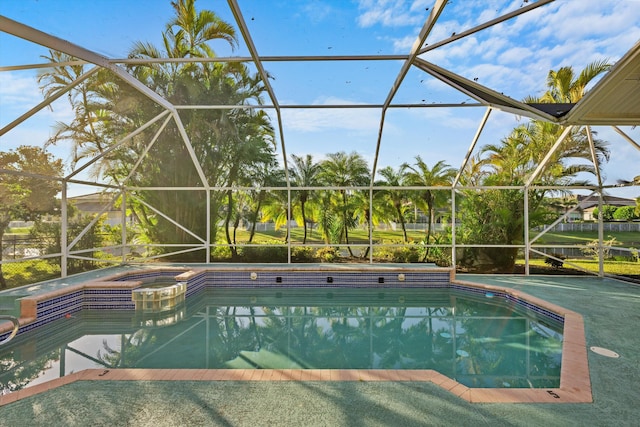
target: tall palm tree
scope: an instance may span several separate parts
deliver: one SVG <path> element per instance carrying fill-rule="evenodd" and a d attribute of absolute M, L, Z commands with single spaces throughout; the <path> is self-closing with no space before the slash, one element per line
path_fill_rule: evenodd
<path fill-rule="evenodd" d="M 407 195 L 405 191 L 394 189 L 396 190 L 381 190 L 384 199 L 393 206 L 395 219 L 400 222 L 403 233 L 404 242 L 407 243 L 408 239 L 406 228 L 404 215 L 407 208 Z M 383 179 L 376 183 L 376 185 L 398 187 L 404 184 L 406 165 L 401 165 L 396 171 L 392 167 L 388 166 L 380 170 L 379 173 Z"/>
<path fill-rule="evenodd" d="M 274 225 L 276 231 L 283 227 L 285 227 L 286 232 L 284 240 L 285 244 L 289 239 L 289 228 L 287 225 L 290 218 L 290 214 L 287 191 L 274 191 L 268 193 L 266 198 L 265 198 L 261 212 L 262 216 L 262 221 L 274 221 Z"/>
<path fill-rule="evenodd" d="M 531 96 L 525 98 L 525 103 L 576 103 L 585 95 L 587 85 L 597 76 L 611 68 L 611 64 L 606 60 L 591 62 L 583 69 L 577 77 L 572 67 L 568 66 L 562 67 L 556 71 L 550 70 L 547 77 L 547 90 L 542 96 L 538 98 Z"/>
<path fill-rule="evenodd" d="M 601 74 L 609 70 L 611 65 L 606 59 L 589 63 L 577 76 L 571 66 L 562 67 L 557 70 L 550 70 L 547 77 L 547 91 L 540 97 L 527 97 L 524 101 L 528 103 L 576 103 L 584 96 L 591 81 Z M 587 160 L 589 164 L 583 164 L 569 167 L 565 166 L 561 173 L 547 169 L 546 178 L 551 180 L 574 175 L 580 172 L 595 172 L 594 167 L 599 166 L 609 159 L 609 151 L 603 141 L 595 139 L 594 144 L 597 165 L 594 165 L 589 145 L 590 143 L 585 128 L 575 128 L 565 140 L 562 149 L 557 151 L 549 161 L 548 165 L 566 164 L 566 159 L 582 159 Z M 516 129 L 524 139 L 523 144 L 521 148 L 525 148 L 533 164 L 539 164 L 560 135 L 564 129 L 560 126 L 553 123 L 534 120 L 529 123 Z"/>
<path fill-rule="evenodd" d="M 258 188 L 247 191 L 252 201 L 252 211 L 248 218 L 251 223 L 251 228 L 248 243 L 252 243 L 255 236 L 256 226 L 259 219 L 263 204 L 269 199 L 269 192 L 263 189 L 263 187 L 286 187 L 284 170 L 278 167 L 275 157 L 271 163 L 262 163 L 254 167 L 249 173 L 250 179 L 247 185 Z"/>
<path fill-rule="evenodd" d="M 363 186 L 367 184 L 369 179 L 370 174 L 368 165 L 362 156 L 355 152 L 348 154 L 343 152 L 329 154 L 327 159 L 321 162 L 321 171 L 319 175 L 320 180 L 326 185 L 340 187 Z M 340 200 L 338 206 L 338 213 L 342 227 L 341 235 L 345 238 L 345 243 L 348 245 L 349 241 L 348 229 L 354 225 L 352 214 L 353 210 L 349 205 L 349 195 L 352 190 L 342 188 L 337 191 L 340 196 Z M 348 250 L 350 255 L 353 256 L 352 249 L 348 246 Z"/>
<path fill-rule="evenodd" d="M 439 161 L 430 168 L 419 155 L 415 157 L 415 165 L 410 165 L 405 163 L 403 167 L 407 169 L 406 174 L 406 184 L 410 186 L 433 187 L 443 186 L 444 187 L 450 186 L 457 171 L 443 161 Z M 426 240 L 427 244 L 430 242 L 432 231 L 432 225 L 435 220 L 435 207 L 445 200 L 450 195 L 441 191 L 435 191 L 429 188 L 420 191 L 415 199 L 416 204 L 426 210 L 428 219 L 428 224 Z"/>
<path fill-rule="evenodd" d="M 52 136 L 48 139 L 47 144 L 55 145 L 60 142 L 67 141 L 72 141 L 72 150 L 71 167 L 75 167 L 82 158 L 95 156 L 102 153 L 108 146 L 104 141 L 103 135 L 104 129 L 103 123 L 107 120 L 106 111 L 106 103 L 102 93 L 104 89 L 104 82 L 94 74 L 81 83 L 76 85 L 68 91 L 67 99 L 74 113 L 74 118 L 70 123 L 56 122 Z M 45 98 L 50 97 L 79 79 L 86 72 L 84 63 L 79 65 L 65 65 L 48 68 L 38 74 L 38 82 Z M 67 54 L 53 50 L 49 50 L 49 54 L 41 56 L 53 64 L 70 62 L 77 59 Z M 101 169 L 93 168 L 92 173 L 97 176 Z"/>
<path fill-rule="evenodd" d="M 523 185 L 545 158 L 564 130 L 560 125 L 547 122 L 533 120 L 517 127 L 498 144 L 486 145 L 480 152 L 480 159 L 475 166 L 485 167 L 482 179 L 477 183 L 487 185 Z M 468 212 L 463 233 L 469 243 L 521 244 L 524 238 L 524 192 L 520 190 L 488 190 L 480 194 L 469 192 L 463 202 Z M 583 128 L 574 128 L 548 160 L 545 169 L 536 177 L 535 185 L 566 186 L 577 184 L 589 184 L 584 180 L 576 180 L 579 173 L 595 173 L 596 167 L 610 158 L 606 142 L 593 138 L 593 147 L 596 153 L 595 166 L 587 131 Z M 571 67 L 563 67 L 556 71 L 551 70 L 548 75 L 546 92 L 540 97 L 526 97 L 525 103 L 576 103 L 583 97 L 590 82 L 601 73 L 609 69 L 610 65 L 603 60 L 588 65 L 577 77 Z M 518 249 L 493 247 L 475 251 L 470 249 L 468 254 L 481 252 L 494 263 L 493 267 L 505 272 L 512 272 Z M 548 219 L 545 196 L 548 190 L 532 189 L 528 191 L 529 227 L 543 223 Z"/>
<path fill-rule="evenodd" d="M 313 161 L 313 157 L 308 154 L 303 158 L 294 154 L 291 157 L 292 161 L 290 169 L 290 177 L 292 186 L 297 187 L 310 187 L 317 186 L 319 182 L 320 164 Z M 314 193 L 307 189 L 294 190 L 293 196 L 300 203 L 300 210 L 301 220 L 303 224 L 304 231 L 303 244 L 305 244 L 307 239 L 307 218 L 306 205 Z"/>
<path fill-rule="evenodd" d="M 224 21 L 213 12 L 209 10 L 195 10 L 195 0 L 180 0 L 170 2 L 175 11 L 175 16 L 167 25 L 166 36 L 171 38 L 176 52 L 182 57 L 212 57 L 216 56 L 209 44 L 210 40 L 221 39 L 226 41 L 233 47 L 237 46 L 235 27 Z"/>

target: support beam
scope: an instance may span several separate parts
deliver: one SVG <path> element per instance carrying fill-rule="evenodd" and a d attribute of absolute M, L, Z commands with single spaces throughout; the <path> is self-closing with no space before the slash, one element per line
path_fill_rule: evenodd
<path fill-rule="evenodd" d="M 461 166 L 453 182 L 453 186 L 456 187 L 460 179 L 474 150 L 478 140 L 484 128 L 492 110 L 491 108 L 487 108 L 470 146 L 465 157 Z"/>
<path fill-rule="evenodd" d="M 569 134 L 573 128 L 573 126 L 567 126 L 563 132 L 556 142 L 547 153 L 536 169 L 534 171 L 526 182 L 525 186 L 530 186 L 533 182 L 544 169 L 552 156 L 556 152 L 559 147 Z"/>
<path fill-rule="evenodd" d="M 386 111 L 391 103 L 410 68 L 420 52 L 420 48 L 424 43 L 426 39 L 432 30 L 437 20 L 447 4 L 447 0 L 436 0 L 435 4 L 432 8 L 430 14 L 422 28 L 410 51 L 409 56 L 403 64 L 400 71 L 395 80 L 389 92 L 382 108 L 381 117 L 373 165 L 370 185 L 373 186 L 375 174 L 376 174 L 379 154 L 382 136 L 385 120 Z"/>
<path fill-rule="evenodd" d="M 143 94 L 158 104 L 171 111 L 174 111 L 173 105 L 167 100 L 146 86 L 118 65 L 113 64 L 111 60 L 92 51 L 62 39 L 43 32 L 23 24 L 0 15 L 0 30 L 18 37 L 57 51 L 63 52 L 75 58 L 81 59 L 112 71 L 119 77 L 128 83 Z"/>
<path fill-rule="evenodd" d="M 0 136 L 5 134 L 44 108 L 52 103 L 73 88 L 85 80 L 99 70 L 99 67 L 95 67 L 83 74 L 71 83 L 60 89 L 24 114 L 5 126 L 0 131 Z"/>
<path fill-rule="evenodd" d="M 422 54 L 470 35 L 495 25 L 499 24 L 515 17 L 521 15 L 539 7 L 555 1 L 556 0 L 538 0 L 509 13 L 493 19 L 470 29 L 454 35 L 446 39 L 436 43 L 428 45 L 421 49 L 419 53 Z"/>
<path fill-rule="evenodd" d="M 640 144 L 635 141 L 620 129 L 616 126 L 612 126 L 615 131 L 619 134 L 633 146 L 637 149 L 640 150 Z"/>

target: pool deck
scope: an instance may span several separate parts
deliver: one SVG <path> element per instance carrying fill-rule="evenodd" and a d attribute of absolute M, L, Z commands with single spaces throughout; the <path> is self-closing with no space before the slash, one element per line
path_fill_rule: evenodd
<path fill-rule="evenodd" d="M 508 288 L 529 294 L 578 313 L 584 319 L 583 342 L 577 344 L 586 354 L 588 361 L 580 365 L 590 373 L 589 399 L 573 399 L 558 390 L 511 390 L 522 394 L 518 400 L 500 390 L 469 389 L 433 371 L 263 370 L 86 370 L 0 397 L 0 425 L 21 425 L 19 421 L 34 420 L 29 425 L 50 425 L 52 419 L 64 420 L 65 425 L 133 424 L 138 425 L 356 425 L 464 425 L 470 424 L 505 425 L 633 425 L 639 417 L 637 384 L 640 379 L 639 337 L 637 333 L 640 286 L 614 280 L 591 277 L 457 275 L 460 280 Z M 570 386 L 584 393 L 586 386 L 579 376 L 567 376 L 573 383 L 561 383 L 560 391 Z M 602 347 L 620 354 L 620 358 L 610 358 L 587 350 L 593 346 Z M 168 396 L 173 404 L 166 405 Z"/>

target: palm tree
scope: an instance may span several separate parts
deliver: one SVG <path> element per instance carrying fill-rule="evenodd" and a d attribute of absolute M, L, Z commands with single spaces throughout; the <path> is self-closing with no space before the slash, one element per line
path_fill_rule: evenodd
<path fill-rule="evenodd" d="M 107 148 L 102 137 L 103 129 L 102 123 L 106 120 L 105 109 L 105 100 L 101 93 L 103 82 L 94 74 L 81 83 L 76 85 L 68 91 L 68 101 L 74 113 L 74 118 L 71 123 L 56 122 L 53 134 L 46 143 L 53 145 L 67 140 L 72 142 L 72 151 L 71 166 L 75 167 L 82 158 L 100 154 Z M 38 74 L 38 82 L 45 98 L 49 98 L 77 80 L 85 74 L 85 64 L 75 65 L 54 66 Z M 51 63 L 66 63 L 77 59 L 64 53 L 49 49 L 49 55 L 41 56 Z M 94 168 L 93 174 L 97 176 L 99 169 Z"/>
<path fill-rule="evenodd" d="M 547 90 L 540 98 L 530 97 L 525 98 L 526 103 L 577 103 L 585 94 L 589 83 L 600 74 L 609 70 L 611 66 L 606 60 L 591 62 L 576 76 L 572 67 L 568 66 L 562 67 L 556 71 L 550 69 L 547 79 Z M 595 166 L 599 166 L 609 159 L 609 151 L 604 142 L 600 140 L 594 139 L 594 145 L 597 165 L 593 164 L 587 133 L 584 127 L 574 129 L 564 141 L 562 149 L 557 151 L 548 161 L 548 165 L 566 164 L 567 158 L 588 160 L 588 164 L 566 166 L 559 174 L 557 170 L 549 171 L 547 166 L 546 179 L 553 181 L 573 176 L 581 172 L 595 173 Z M 560 126 L 553 123 L 534 120 L 527 125 L 518 127 L 516 131 L 524 139 L 520 148 L 525 149 L 534 165 L 538 165 L 558 138 L 564 129 Z"/>
<path fill-rule="evenodd" d="M 404 242 L 407 243 L 408 239 L 406 228 L 404 215 L 407 208 L 407 197 L 406 192 L 399 190 L 381 190 L 381 193 L 385 200 L 393 206 L 395 218 L 401 223 L 403 234 Z M 383 179 L 375 184 L 377 185 L 398 187 L 404 184 L 406 165 L 401 165 L 397 171 L 388 166 L 380 170 L 379 173 Z"/>
<path fill-rule="evenodd" d="M 326 185 L 330 186 L 343 187 L 362 186 L 367 184 L 370 174 L 368 166 L 366 162 L 362 156 L 355 152 L 348 154 L 342 152 L 329 154 L 327 159 L 321 163 L 321 171 L 318 178 Z M 352 190 L 342 188 L 337 191 L 340 196 L 340 200 L 337 205 L 339 220 L 341 224 L 341 234 L 345 239 L 345 243 L 349 245 L 348 229 L 354 226 L 354 222 L 352 216 L 353 210 L 349 204 L 349 195 Z M 352 249 L 348 246 L 349 255 L 353 256 Z"/>
<path fill-rule="evenodd" d="M 248 185 L 258 188 L 247 191 L 252 201 L 252 210 L 248 218 L 251 223 L 251 228 L 248 243 L 252 243 L 255 236 L 256 225 L 259 219 L 263 204 L 269 199 L 269 192 L 262 187 L 286 187 L 284 170 L 278 167 L 275 157 L 271 163 L 262 163 L 256 166 L 249 171 L 250 180 Z"/>
<path fill-rule="evenodd" d="M 480 152 L 480 160 L 475 164 L 485 173 L 477 183 L 485 185 L 524 185 L 546 156 L 564 129 L 555 123 L 533 120 L 527 124 L 519 126 L 497 144 L 486 145 Z M 488 190 L 480 194 L 468 192 L 463 202 L 466 210 L 465 225 L 463 233 L 468 243 L 520 244 L 524 237 L 524 192 L 520 190 Z M 596 155 L 594 166 L 588 135 L 585 128 L 575 128 L 565 139 L 562 146 L 554 152 L 548 160 L 545 168 L 536 178 L 534 184 L 552 186 L 568 186 L 576 184 L 589 184 L 575 179 L 579 173 L 595 173 L 596 167 L 609 159 L 609 151 L 604 141 L 592 139 Z M 597 76 L 611 67 L 604 60 L 589 65 L 576 77 L 571 67 L 562 67 L 558 71 L 550 70 L 547 81 L 547 91 L 539 98 L 529 97 L 524 100 L 529 103 L 576 103 L 584 96 L 587 86 Z M 545 195 L 549 190 L 531 189 L 528 192 L 529 226 L 534 226 L 544 222 L 547 218 Z M 492 267 L 507 272 L 512 272 L 518 248 L 483 248 L 482 253 L 494 263 Z M 481 252 L 467 249 L 468 254 Z"/>
<path fill-rule="evenodd" d="M 290 215 L 287 192 L 283 190 L 284 191 L 277 191 L 269 192 L 265 200 L 261 211 L 262 217 L 262 221 L 268 221 L 273 220 L 276 231 L 285 226 L 286 232 L 284 242 L 288 242 L 289 238 L 289 228 L 287 224 L 290 219 L 289 213 Z"/>
<path fill-rule="evenodd" d="M 295 154 L 291 156 L 292 162 L 290 169 L 290 178 L 293 187 L 310 187 L 317 186 L 319 182 L 320 164 L 313 161 L 313 157 L 307 154 L 304 158 Z M 309 190 L 302 189 L 294 191 L 293 197 L 299 202 L 300 206 L 301 222 L 303 223 L 304 231 L 303 244 L 305 244 L 307 239 L 307 219 L 306 204 L 314 194 Z"/>
<path fill-rule="evenodd" d="M 580 74 L 576 77 L 572 67 L 568 66 L 562 67 L 556 71 L 550 70 L 547 77 L 547 91 L 539 98 L 530 96 L 525 98 L 525 103 L 576 103 L 583 97 L 586 92 L 586 88 L 593 79 L 602 73 L 609 70 L 611 66 L 606 59 L 590 63 L 582 70 Z"/>
<path fill-rule="evenodd" d="M 449 193 L 445 194 L 441 191 L 434 191 L 429 187 L 450 186 L 457 171 L 443 161 L 439 161 L 430 168 L 419 155 L 415 157 L 415 166 L 404 163 L 403 167 L 407 169 L 406 176 L 406 185 L 413 186 L 427 187 L 425 190 L 420 191 L 415 200 L 416 204 L 426 210 L 428 219 L 428 224 L 426 242 L 428 244 L 430 240 L 432 232 L 432 225 L 435 220 L 435 207 L 442 203 L 448 197 Z M 427 247 L 427 253 L 429 252 Z"/>
<path fill-rule="evenodd" d="M 196 11 L 195 6 L 195 0 L 180 0 L 170 2 L 175 11 L 175 16 L 167 25 L 166 37 L 170 38 L 177 54 L 181 57 L 216 57 L 215 53 L 208 44 L 211 40 L 222 39 L 226 41 L 234 48 L 237 44 L 236 33 L 234 27 L 220 18 L 213 12 L 209 10 Z"/>

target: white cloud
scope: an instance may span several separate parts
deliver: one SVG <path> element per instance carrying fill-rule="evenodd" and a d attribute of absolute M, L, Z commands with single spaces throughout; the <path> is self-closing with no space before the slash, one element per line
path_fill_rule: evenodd
<path fill-rule="evenodd" d="M 410 35 L 405 37 L 397 39 L 392 39 L 394 51 L 400 53 L 405 53 L 409 52 L 415 42 L 417 37 L 414 35 Z"/>
<path fill-rule="evenodd" d="M 302 9 L 306 19 L 316 23 L 324 21 L 324 20 L 333 16 L 335 12 L 335 8 L 329 4 L 319 1 L 314 1 L 303 6 Z"/>
<path fill-rule="evenodd" d="M 3 72 L 0 81 L 0 98 L 2 102 L 0 110 L 0 127 L 4 126 L 26 113 L 43 101 L 43 96 L 39 88 L 35 77 L 26 75 L 16 72 Z M 41 109 L 33 118 L 43 122 L 52 124 L 56 121 L 68 121 L 72 120 L 73 116 L 71 108 L 63 97 L 52 104 L 52 109 L 48 106 Z"/>
<path fill-rule="evenodd" d="M 26 76 L 17 72 L 8 71 L 2 73 L 0 81 L 0 97 L 2 100 L 3 109 L 20 110 L 26 111 L 41 102 L 43 98 L 42 94 L 38 88 L 37 82 L 34 76 Z"/>
<path fill-rule="evenodd" d="M 410 4 L 404 0 L 361 0 L 358 7 L 360 14 L 357 19 L 358 25 L 362 27 L 370 27 L 378 24 L 387 27 L 395 27 L 413 25 L 423 23 L 427 13 L 421 6 L 423 2 L 414 2 Z"/>
<path fill-rule="evenodd" d="M 379 109 L 351 108 L 321 108 L 315 109 L 311 108 L 298 110 L 287 109 L 282 111 L 284 130 L 289 130 L 303 132 L 316 132 L 336 130 L 371 133 L 372 129 L 378 129 L 380 122 L 380 113 Z M 320 100 L 316 100 L 312 105 L 352 105 L 357 103 L 352 101 L 331 97 Z"/>
<path fill-rule="evenodd" d="M 523 47 L 513 47 L 502 52 L 498 57 L 498 62 L 504 64 L 517 64 L 522 62 L 530 58 L 533 54 L 529 48 Z"/>

